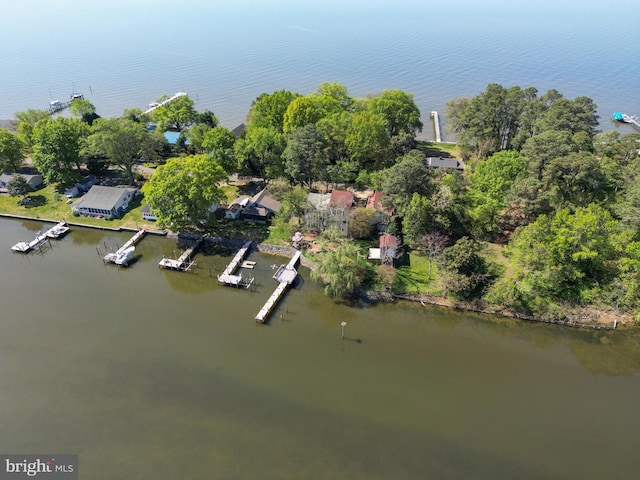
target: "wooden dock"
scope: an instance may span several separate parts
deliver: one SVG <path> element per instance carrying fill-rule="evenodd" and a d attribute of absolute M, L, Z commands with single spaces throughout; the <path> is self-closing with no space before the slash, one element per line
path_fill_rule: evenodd
<path fill-rule="evenodd" d="M 217 276 L 218 282 L 231 286 L 249 288 L 254 279 L 251 277 L 244 278 L 242 274 L 236 275 L 234 273 L 242 262 L 250 249 L 253 241 L 247 241 L 243 246 L 236 254 L 232 261 L 228 264 L 223 273 Z"/>
<path fill-rule="evenodd" d="M 156 109 L 160 107 L 164 106 L 178 98 L 187 95 L 187 93 L 183 92 L 179 92 L 177 93 L 171 97 L 159 103 L 149 107 L 149 108 L 142 113 L 147 114 L 148 114 L 152 112 Z"/>
<path fill-rule="evenodd" d="M 300 259 L 301 255 L 301 251 L 297 251 L 288 264 L 279 266 L 280 267 L 273 277 L 273 278 L 280 283 L 256 316 L 254 321 L 258 322 L 265 323 L 274 308 L 278 303 L 289 285 L 291 285 L 295 280 L 297 276 L 297 271 L 295 267 Z"/>
<path fill-rule="evenodd" d="M 139 242 L 146 232 L 143 228 L 142 230 L 140 230 L 121 247 L 115 252 L 107 253 L 103 258 L 104 263 L 116 263 L 117 260 L 122 257 L 125 251 L 134 246 Z"/>
<path fill-rule="evenodd" d="M 640 129 L 640 120 L 634 116 L 629 115 L 622 113 L 623 122 L 631 125 L 638 129 Z"/>
<path fill-rule="evenodd" d="M 438 143 L 442 143 L 441 130 L 440 124 L 439 115 L 437 111 L 431 111 L 431 116 L 433 119 L 435 131 L 435 141 Z"/>
<path fill-rule="evenodd" d="M 178 259 L 163 258 L 159 263 L 159 267 L 175 270 L 182 271 L 188 271 L 196 262 L 192 260 L 192 256 L 202 242 L 202 238 L 199 238 L 193 246 L 184 251 L 182 255 Z"/>
<path fill-rule="evenodd" d="M 27 253 L 33 249 L 40 247 L 48 240 L 51 238 L 59 238 L 70 229 L 66 226 L 66 222 L 60 222 L 42 233 L 39 232 L 35 239 L 30 242 L 19 242 L 11 247 L 14 252 Z"/>

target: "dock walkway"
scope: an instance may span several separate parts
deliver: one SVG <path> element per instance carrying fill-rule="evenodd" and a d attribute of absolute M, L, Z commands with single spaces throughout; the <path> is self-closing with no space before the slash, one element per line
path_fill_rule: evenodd
<path fill-rule="evenodd" d="M 288 286 L 294 282 L 297 276 L 297 271 L 295 267 L 300 259 L 302 253 L 298 250 L 287 265 L 281 265 L 280 267 L 273 277 L 273 278 L 280 283 L 256 316 L 254 321 L 258 322 L 265 323 L 274 308 L 282 297 Z"/>
<path fill-rule="evenodd" d="M 438 143 L 442 143 L 441 130 L 440 124 L 439 115 L 437 111 L 431 111 L 431 116 L 433 119 L 435 131 L 435 141 Z"/>
<path fill-rule="evenodd" d="M 231 262 L 228 264 L 223 273 L 217 276 L 218 282 L 231 286 L 242 287 L 248 288 L 253 281 L 252 277 L 248 278 L 244 278 L 242 274 L 238 275 L 234 275 L 235 271 L 244 259 L 248 252 L 252 244 L 252 241 L 247 241 L 237 253 Z"/>
<path fill-rule="evenodd" d="M 115 252 L 111 252 L 106 254 L 103 258 L 105 263 L 114 263 L 123 256 L 124 252 L 131 247 L 134 247 L 145 234 L 146 232 L 144 229 L 140 230 L 132 237 L 121 247 Z"/>
<path fill-rule="evenodd" d="M 187 93 L 183 92 L 177 92 L 176 94 L 169 98 L 159 103 L 149 107 L 149 108 L 142 113 L 147 114 L 148 114 L 152 112 L 157 108 L 164 106 L 178 98 L 187 95 Z"/>
<path fill-rule="evenodd" d="M 159 267 L 176 270 L 183 271 L 188 271 L 195 263 L 191 258 L 193 254 L 202 242 L 202 238 L 199 238 L 193 246 L 184 251 L 182 255 L 178 259 L 163 258 L 159 263 Z"/>
<path fill-rule="evenodd" d="M 65 222 L 60 222 L 44 232 L 39 234 L 30 242 L 19 242 L 11 247 L 14 252 L 27 253 L 33 249 L 37 248 L 51 238 L 58 238 L 69 230 Z"/>

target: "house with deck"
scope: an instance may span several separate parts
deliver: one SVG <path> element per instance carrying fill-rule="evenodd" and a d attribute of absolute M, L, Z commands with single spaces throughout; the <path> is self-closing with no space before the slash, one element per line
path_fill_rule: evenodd
<path fill-rule="evenodd" d="M 323 231 L 332 226 L 336 227 L 347 237 L 349 233 L 349 216 L 355 204 L 355 197 L 353 193 L 345 190 L 339 190 L 335 189 L 329 194 L 325 194 L 309 193 L 307 197 L 307 207 L 305 211 L 305 225 L 310 230 L 318 233 Z"/>
<path fill-rule="evenodd" d="M 95 185 L 94 184 L 84 196 L 72 204 L 72 212 L 77 215 L 100 216 L 107 218 L 111 218 L 118 217 L 124 213 L 131 202 L 138 195 L 138 189 L 133 187 L 124 187 L 120 186 L 114 187 Z"/>

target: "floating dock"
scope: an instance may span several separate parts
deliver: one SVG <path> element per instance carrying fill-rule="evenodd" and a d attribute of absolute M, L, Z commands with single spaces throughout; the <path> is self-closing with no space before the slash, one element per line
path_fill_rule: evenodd
<path fill-rule="evenodd" d="M 202 238 L 199 238 L 193 246 L 184 251 L 182 255 L 178 259 L 163 258 L 159 263 L 159 267 L 175 270 L 182 271 L 188 271 L 196 262 L 192 260 L 192 256 L 202 242 Z"/>
<path fill-rule="evenodd" d="M 11 247 L 14 252 L 27 253 L 33 249 L 37 248 L 44 244 L 48 240 L 52 238 L 56 239 L 59 238 L 69 231 L 69 228 L 65 222 L 59 222 L 59 223 L 50 228 L 43 233 L 39 233 L 32 242 L 19 242 Z"/>
<path fill-rule="evenodd" d="M 104 263 L 114 263 L 118 265 L 126 266 L 129 258 L 130 258 L 133 252 L 130 248 L 135 246 L 146 233 L 144 229 L 139 231 L 121 247 L 115 252 L 107 253 L 103 258 Z M 123 261 L 124 258 L 127 261 Z"/>
<path fill-rule="evenodd" d="M 252 241 L 247 241 L 235 256 L 225 269 L 223 273 L 217 276 L 218 282 L 231 286 L 249 288 L 254 279 L 254 277 L 244 278 L 242 274 L 238 275 L 234 275 L 235 271 L 243 261 L 249 250 L 252 244 Z"/>
<path fill-rule="evenodd" d="M 273 277 L 279 284 L 273 293 L 256 316 L 254 321 L 258 322 L 265 323 L 274 308 L 282 297 L 288 286 L 294 282 L 298 274 L 295 267 L 300 259 L 302 253 L 298 250 L 287 265 L 281 265 Z"/>
<path fill-rule="evenodd" d="M 161 102 L 157 103 L 151 104 L 148 109 L 143 112 L 144 114 L 148 114 L 152 112 L 156 109 L 160 107 L 164 106 L 169 103 L 180 97 L 185 96 L 188 94 L 184 92 L 179 92 L 177 93 L 171 97 Z"/>
<path fill-rule="evenodd" d="M 435 141 L 438 143 L 442 143 L 441 131 L 440 124 L 439 115 L 437 111 L 431 111 L 431 116 L 433 119 L 435 131 Z"/>

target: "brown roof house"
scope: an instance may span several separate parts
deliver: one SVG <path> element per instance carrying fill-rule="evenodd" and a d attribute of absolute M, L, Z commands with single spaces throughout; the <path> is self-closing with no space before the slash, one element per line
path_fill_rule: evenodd
<path fill-rule="evenodd" d="M 396 267 L 403 264 L 405 254 L 404 247 L 398 237 L 384 233 L 379 237 L 379 248 L 370 248 L 368 258 L 369 260 L 378 261 L 382 264 Z"/>
<path fill-rule="evenodd" d="M 315 232 L 321 232 L 332 226 L 336 227 L 347 237 L 349 233 L 349 215 L 355 203 L 355 198 L 352 192 L 341 190 L 334 190 L 329 194 L 321 194 L 309 193 L 307 199 L 308 206 L 305 212 L 305 224 L 308 229 Z"/>

